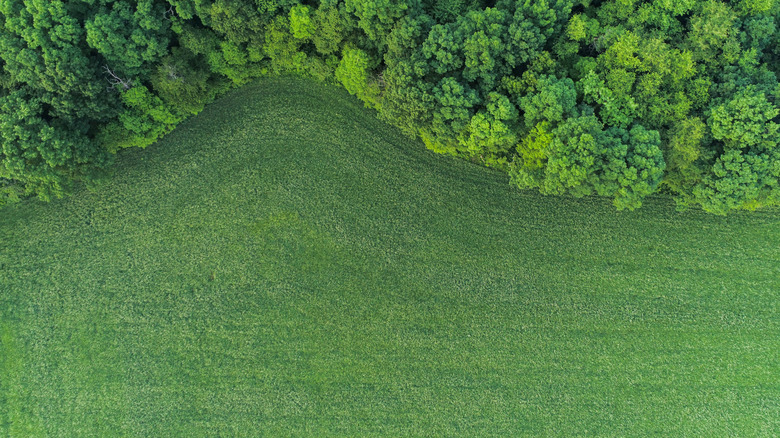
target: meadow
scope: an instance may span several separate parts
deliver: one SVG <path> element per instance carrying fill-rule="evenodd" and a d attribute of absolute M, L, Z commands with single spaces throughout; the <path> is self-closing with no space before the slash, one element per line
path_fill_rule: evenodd
<path fill-rule="evenodd" d="M 265 79 L 227 94 L 151 147 L 121 153 L 114 178 L 99 191 L 79 190 L 74 196 L 48 203 L 26 201 L 0 210 L 0 436 L 272 436 L 497 436 L 780 436 L 780 211 L 768 210 L 716 216 L 697 210 L 677 212 L 671 199 L 651 196 L 640 210 L 617 212 L 609 199 L 548 197 L 510 187 L 505 174 L 431 152 L 383 122 L 342 89 L 299 79 Z"/>

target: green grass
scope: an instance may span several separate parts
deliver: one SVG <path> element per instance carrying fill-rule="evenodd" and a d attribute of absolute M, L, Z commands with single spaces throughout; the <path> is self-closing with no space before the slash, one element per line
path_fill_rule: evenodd
<path fill-rule="evenodd" d="M 637 212 L 616 212 L 608 200 L 545 197 L 512 189 L 503 174 L 431 153 L 378 120 L 342 90 L 294 79 L 273 79 L 234 91 L 145 151 L 125 151 L 113 181 L 96 194 L 85 191 L 49 204 L 28 202 L 0 211 L 0 434 L 14 436 L 315 436 L 780 436 L 780 214 L 777 210 L 718 217 L 695 211 L 676 213 L 670 200 L 655 198 Z"/>

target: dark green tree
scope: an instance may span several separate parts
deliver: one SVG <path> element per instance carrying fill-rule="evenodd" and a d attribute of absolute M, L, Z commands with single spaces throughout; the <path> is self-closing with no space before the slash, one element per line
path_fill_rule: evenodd
<path fill-rule="evenodd" d="M 88 123 L 65 124 L 59 119 L 53 119 L 46 114 L 43 103 L 28 86 L 22 88 L 0 98 L 0 139 L 2 143 L 2 151 L 0 155 L 0 176 L 7 191 L 15 187 L 15 194 L 33 194 L 44 200 L 59 197 L 66 193 L 74 179 L 90 180 L 111 163 L 110 156 L 106 150 L 95 147 L 87 136 L 89 127 Z"/>
<path fill-rule="evenodd" d="M 710 171 L 703 176 L 702 180 L 693 190 L 694 197 L 706 210 L 714 213 L 723 214 L 733 209 L 746 208 L 750 209 L 775 204 L 780 200 L 780 149 L 777 144 L 780 140 L 780 126 L 775 121 L 780 111 L 757 86 L 749 86 L 735 94 L 730 100 L 711 109 L 708 122 L 713 138 L 724 152 L 715 159 Z"/>

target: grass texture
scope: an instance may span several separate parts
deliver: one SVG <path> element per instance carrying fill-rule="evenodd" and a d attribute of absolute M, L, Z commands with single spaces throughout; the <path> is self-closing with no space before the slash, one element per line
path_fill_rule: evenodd
<path fill-rule="evenodd" d="M 671 201 L 654 197 L 636 212 L 616 212 L 607 199 L 545 197 L 511 188 L 503 174 L 435 154 L 381 122 L 341 89 L 294 79 L 267 79 L 230 93 L 148 149 L 124 152 L 114 179 L 96 194 L 85 190 L 49 204 L 26 202 L 0 212 L 0 436 L 148 437 L 253 436 L 283 437 L 520 436 L 780 436 L 780 213 L 776 210 L 717 217 L 697 211 L 676 212 Z"/>

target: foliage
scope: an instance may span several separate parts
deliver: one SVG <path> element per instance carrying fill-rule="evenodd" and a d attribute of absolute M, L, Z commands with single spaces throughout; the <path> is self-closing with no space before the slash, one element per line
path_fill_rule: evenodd
<path fill-rule="evenodd" d="M 14 151 L 0 156 L 0 165 L 18 170 L 5 172 L 1 186 L 8 199 L 24 198 L 24 193 L 63 193 L 76 181 L 88 182 L 105 169 L 106 157 L 128 147 L 149 145 L 225 91 L 268 74 L 292 74 L 340 84 L 387 120 L 432 149 L 509 172 L 513 183 L 551 193 L 605 193 L 623 208 L 634 208 L 649 190 L 670 193 L 682 207 L 697 205 L 716 213 L 778 204 L 774 188 L 775 101 L 780 98 L 780 31 L 780 7 L 774 0 L 593 0 L 324 0 L 313 2 L 294 0 L 0 0 L 0 96 L 29 102 L 44 126 L 67 130 L 56 143 L 65 150 L 83 151 L 80 160 L 66 161 L 45 172 L 37 163 L 19 167 Z M 652 133 L 652 149 L 632 145 L 640 136 L 638 127 Z M 612 178 L 608 190 L 603 175 L 622 174 L 617 168 L 636 169 L 636 177 Z M 570 138 L 579 148 L 563 147 Z M 9 143 L 21 141 L 8 132 Z"/>
<path fill-rule="evenodd" d="M 559 79 L 554 76 L 542 75 L 533 86 L 534 91 L 523 96 L 519 101 L 520 108 L 523 110 L 525 123 L 529 128 L 543 121 L 556 124 L 576 115 L 575 107 L 577 103 L 574 83 L 570 78 Z"/>
<path fill-rule="evenodd" d="M 751 86 L 739 91 L 731 100 L 713 108 L 708 122 L 715 142 L 724 152 L 716 158 L 711 170 L 693 190 L 693 194 L 707 210 L 722 214 L 734 208 L 754 208 L 777 203 L 780 197 L 780 126 L 774 121 L 780 112 L 776 106 L 768 101 L 767 96 L 756 88 Z"/>
<path fill-rule="evenodd" d="M 558 195 L 568 193 L 576 197 L 594 194 L 613 197 L 615 206 L 619 209 L 633 209 L 642 205 L 642 199 L 654 192 L 662 179 L 665 164 L 660 147 L 660 136 L 658 132 L 645 129 L 640 125 L 633 126 L 630 131 L 616 127 L 604 131 L 602 125 L 595 116 L 580 116 L 568 118 L 550 133 L 546 132 L 551 122 L 541 122 L 519 149 L 522 158 L 514 162 L 511 169 L 512 181 L 521 188 L 538 187 L 542 193 Z"/>
<path fill-rule="evenodd" d="M 311 16 L 311 8 L 305 5 L 295 5 L 290 11 L 289 19 L 290 21 L 290 29 L 293 36 L 299 39 L 310 39 L 316 30 L 316 27 Z"/>
<path fill-rule="evenodd" d="M 518 119 L 518 111 L 506 96 L 494 92 L 489 94 L 486 100 L 486 110 L 479 111 L 472 117 L 468 126 L 460 139 L 461 143 L 465 146 L 471 155 L 478 155 L 487 164 L 505 163 L 509 150 L 517 143 L 516 126 Z"/>
<path fill-rule="evenodd" d="M 136 77 L 159 61 L 169 50 L 171 32 L 167 21 L 153 18 L 163 16 L 164 8 L 161 3 L 150 0 L 139 0 L 136 5 L 126 2 L 118 2 L 102 5 L 97 13 L 85 21 L 86 43 L 93 48 L 114 68 L 131 77 Z"/>
<path fill-rule="evenodd" d="M 336 77 L 344 86 L 346 90 L 352 94 L 356 95 L 368 104 L 375 107 L 378 105 L 379 91 L 379 85 L 371 79 L 370 69 L 371 59 L 367 53 L 359 49 L 345 48 L 343 51 L 343 56 L 335 72 Z"/>
<path fill-rule="evenodd" d="M 2 139 L 2 166 L 0 170 L 4 192 L 9 195 L 6 199 L 15 199 L 19 191 L 28 194 L 34 193 L 40 198 L 46 200 L 63 195 L 71 182 L 71 177 L 81 175 L 87 178 L 98 168 L 104 167 L 110 160 L 105 152 L 92 148 L 86 133 L 88 125 L 84 124 L 65 126 L 57 119 L 49 120 L 44 111 L 41 100 L 30 96 L 28 88 L 21 88 L 0 99 L 0 139 Z"/>

